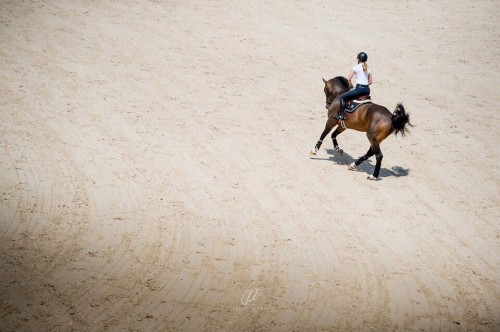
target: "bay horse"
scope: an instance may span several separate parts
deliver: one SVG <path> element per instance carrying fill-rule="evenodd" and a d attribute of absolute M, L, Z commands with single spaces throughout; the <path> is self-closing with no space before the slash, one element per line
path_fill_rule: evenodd
<path fill-rule="evenodd" d="M 376 159 L 376 163 L 373 175 L 369 175 L 367 179 L 374 180 L 378 178 L 381 166 L 383 155 L 380 148 L 380 143 L 392 133 L 396 135 L 400 132 L 404 138 L 407 129 L 407 125 L 411 126 L 409 114 L 406 113 L 402 103 L 397 104 L 393 114 L 386 107 L 372 103 L 365 103 L 361 105 L 352 113 L 345 112 L 345 119 L 341 124 L 337 118 L 337 114 L 340 110 L 340 96 L 351 88 L 349 81 L 345 77 L 339 76 L 328 81 L 322 80 L 325 84 L 326 107 L 328 110 L 328 119 L 326 123 L 325 128 L 314 148 L 310 153 L 310 156 L 316 156 L 322 144 L 323 140 L 334 127 L 339 124 L 331 136 L 335 151 L 341 154 L 344 152 L 339 147 L 336 137 L 341 133 L 347 129 L 353 129 L 361 132 L 365 132 L 370 143 L 370 147 L 366 154 L 359 158 L 348 166 L 348 170 L 356 170 L 356 167 L 375 154 Z"/>

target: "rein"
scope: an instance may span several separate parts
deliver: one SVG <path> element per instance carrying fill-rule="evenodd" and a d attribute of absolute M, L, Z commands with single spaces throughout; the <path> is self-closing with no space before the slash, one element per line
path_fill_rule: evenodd
<path fill-rule="evenodd" d="M 330 108 L 337 98 L 345 92 L 339 92 L 335 94 L 333 93 L 331 93 L 331 98 L 327 98 L 327 103 L 329 104 L 328 108 Z"/>

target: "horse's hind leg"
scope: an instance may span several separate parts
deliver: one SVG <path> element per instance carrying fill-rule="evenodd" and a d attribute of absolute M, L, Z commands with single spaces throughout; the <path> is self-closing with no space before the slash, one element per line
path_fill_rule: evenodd
<path fill-rule="evenodd" d="M 376 163 L 373 175 L 369 175 L 367 179 L 374 180 L 378 178 L 381 166 L 382 158 L 383 160 L 383 155 L 381 151 L 380 146 L 378 142 L 372 142 L 371 146 L 367 153 L 363 156 L 359 158 L 355 162 L 351 163 L 348 167 L 349 170 L 355 170 L 357 166 L 372 156 L 375 155 L 376 159 Z"/>
<path fill-rule="evenodd" d="M 339 147 L 336 137 L 346 129 L 344 127 L 338 126 L 334 131 L 331 136 L 333 143 L 334 147 L 334 151 L 336 151 L 340 153 L 341 155 L 343 154 L 343 150 Z"/>
<path fill-rule="evenodd" d="M 333 128 L 336 125 L 337 121 L 335 118 L 332 117 L 328 119 L 326 123 L 325 128 L 319 139 L 316 144 L 314 148 L 310 153 L 311 156 L 316 156 L 322 144 L 323 140 Z"/>
<path fill-rule="evenodd" d="M 355 162 L 351 163 L 348 167 L 349 170 L 355 170 L 356 168 L 356 166 L 358 166 L 363 162 L 369 158 L 374 155 L 374 153 L 371 147 L 370 147 L 366 154 L 357 159 Z"/>
<path fill-rule="evenodd" d="M 368 176 L 368 179 L 373 180 L 377 179 L 378 178 L 381 166 L 382 158 L 383 160 L 383 155 L 381 151 L 379 143 L 376 143 L 376 146 L 373 148 L 372 149 L 375 155 L 376 159 L 376 163 L 373 175 Z"/>
<path fill-rule="evenodd" d="M 390 133 L 389 127 L 387 127 L 385 131 L 379 131 L 378 135 L 369 136 L 369 138 L 371 145 L 371 149 L 376 158 L 376 163 L 373 175 L 368 176 L 368 179 L 373 180 L 377 179 L 379 175 L 381 167 L 383 156 L 382 152 L 380 148 L 380 143 L 386 138 L 387 138 Z"/>

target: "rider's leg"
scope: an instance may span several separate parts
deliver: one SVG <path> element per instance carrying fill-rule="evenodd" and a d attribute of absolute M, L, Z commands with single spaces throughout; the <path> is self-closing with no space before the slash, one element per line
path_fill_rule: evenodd
<path fill-rule="evenodd" d="M 343 97 L 341 97 L 340 100 L 340 108 L 338 118 L 339 120 L 343 120 L 345 119 L 344 114 L 345 106 L 345 102 Z"/>
<path fill-rule="evenodd" d="M 343 94 L 340 98 L 340 105 L 339 120 L 343 120 L 345 119 L 344 115 L 346 103 L 348 101 L 364 95 L 368 95 L 370 92 L 370 88 L 358 87 Z"/>
<path fill-rule="evenodd" d="M 346 102 L 352 100 L 357 97 L 361 95 L 361 92 L 357 89 L 353 89 L 341 95 L 340 99 L 340 103 L 339 120 L 343 120 L 345 119 L 344 114 L 345 110 Z"/>

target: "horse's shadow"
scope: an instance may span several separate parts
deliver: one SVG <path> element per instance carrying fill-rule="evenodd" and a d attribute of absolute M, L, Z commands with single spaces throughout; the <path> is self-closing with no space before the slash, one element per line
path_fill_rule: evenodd
<path fill-rule="evenodd" d="M 359 158 L 354 158 L 344 151 L 342 155 L 333 149 L 325 149 L 329 156 L 328 158 L 311 158 L 317 160 L 322 160 L 331 161 L 337 164 L 342 165 L 348 165 L 356 161 Z M 380 178 L 388 177 L 393 176 L 398 177 L 405 176 L 409 175 L 410 169 L 408 168 L 406 169 L 402 167 L 398 166 L 394 166 L 390 169 L 381 167 L 379 175 Z M 356 171 L 371 174 L 375 166 L 370 158 L 361 164 L 356 167 Z"/>

